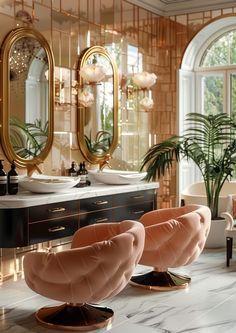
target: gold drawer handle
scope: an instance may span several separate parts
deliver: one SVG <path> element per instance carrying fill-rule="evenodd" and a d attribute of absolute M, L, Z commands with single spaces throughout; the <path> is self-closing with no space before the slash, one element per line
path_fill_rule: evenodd
<path fill-rule="evenodd" d="M 134 211 L 133 214 L 143 214 L 144 212 L 144 210 L 139 210 L 141 211 Z"/>
<path fill-rule="evenodd" d="M 104 200 L 102 200 L 94 202 L 95 205 L 103 205 L 108 204 L 108 201 Z"/>
<path fill-rule="evenodd" d="M 50 232 L 56 232 L 65 230 L 65 227 L 61 226 L 58 226 L 50 228 L 47 230 Z"/>
<path fill-rule="evenodd" d="M 101 223 L 109 221 L 108 220 L 108 218 L 99 218 L 94 221 L 97 223 Z"/>
<path fill-rule="evenodd" d="M 136 199 L 140 199 L 145 197 L 142 195 L 138 195 L 140 196 L 133 196 L 130 198 Z"/>
<path fill-rule="evenodd" d="M 66 208 L 62 207 L 57 207 L 59 208 L 48 209 L 48 211 L 52 213 L 56 213 L 66 211 Z"/>

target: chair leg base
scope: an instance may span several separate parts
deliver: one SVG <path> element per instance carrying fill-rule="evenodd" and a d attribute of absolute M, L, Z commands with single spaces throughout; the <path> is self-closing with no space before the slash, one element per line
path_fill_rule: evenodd
<path fill-rule="evenodd" d="M 81 305 L 63 304 L 62 305 L 42 308 L 35 313 L 35 317 L 39 323 L 48 328 L 59 329 L 74 331 L 88 331 L 100 328 L 105 327 L 111 324 L 114 312 L 110 309 L 105 307 L 94 305 L 85 304 Z"/>
<path fill-rule="evenodd" d="M 131 278 L 129 283 L 134 286 L 157 291 L 166 291 L 186 288 L 188 287 L 191 281 L 191 277 L 185 276 L 171 272 L 167 271 L 164 272 L 152 271 L 145 274 L 134 276 Z"/>

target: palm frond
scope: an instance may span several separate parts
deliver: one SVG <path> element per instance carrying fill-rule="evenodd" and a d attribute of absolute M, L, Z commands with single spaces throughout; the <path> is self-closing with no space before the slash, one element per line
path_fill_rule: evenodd
<path fill-rule="evenodd" d="M 181 137 L 175 136 L 167 140 L 151 147 L 144 157 L 141 167 L 142 171 L 146 165 L 147 174 L 145 178 L 147 180 L 155 180 L 156 176 L 160 177 L 160 176 L 165 174 L 166 170 L 171 167 L 174 160 L 179 160 L 180 153 L 181 147 L 182 142 Z"/>

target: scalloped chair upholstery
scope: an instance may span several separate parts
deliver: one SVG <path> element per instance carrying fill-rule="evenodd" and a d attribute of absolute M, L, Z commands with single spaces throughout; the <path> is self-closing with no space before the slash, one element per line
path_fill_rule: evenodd
<path fill-rule="evenodd" d="M 136 221 L 126 220 L 119 223 L 105 223 L 90 225 L 79 229 L 74 235 L 72 240 L 71 249 L 60 251 L 62 252 L 32 252 L 25 255 L 23 263 L 24 267 L 25 280 L 27 284 L 32 290 L 41 295 L 65 303 L 50 307 L 45 307 L 36 312 L 35 316 L 38 321 L 45 326 L 50 327 L 71 330 L 88 330 L 95 329 L 106 326 L 111 322 L 113 315 L 113 310 L 105 307 L 87 304 L 90 303 L 98 303 L 119 293 L 127 284 L 142 254 L 144 245 L 145 233 L 143 225 Z"/>
<path fill-rule="evenodd" d="M 183 276 L 169 271 L 168 268 L 175 268 L 190 264 L 199 257 L 203 249 L 210 229 L 211 221 L 211 214 L 210 210 L 207 206 L 197 205 L 189 205 L 181 207 L 159 209 L 146 213 L 141 217 L 140 222 L 145 226 L 145 244 L 143 254 L 140 260 L 140 264 L 154 267 L 153 271 L 143 274 L 133 276 L 130 283 L 135 286 L 156 290 L 170 290 L 180 288 L 184 288 L 189 285 L 191 278 L 187 276 Z"/>

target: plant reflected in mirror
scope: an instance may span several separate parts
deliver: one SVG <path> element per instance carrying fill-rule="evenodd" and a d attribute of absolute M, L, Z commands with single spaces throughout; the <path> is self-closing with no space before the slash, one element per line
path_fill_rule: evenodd
<path fill-rule="evenodd" d="M 88 150 L 92 153 L 98 154 L 98 155 L 108 151 L 111 145 L 112 139 L 112 134 L 107 131 L 98 131 L 94 139 L 94 141 L 91 137 L 91 132 L 89 138 L 86 134 L 85 136 L 85 140 L 86 144 Z"/>
<path fill-rule="evenodd" d="M 47 141 L 48 133 L 48 120 L 43 125 L 41 120 L 36 119 L 34 123 L 26 123 L 14 117 L 11 117 L 10 122 L 10 141 L 17 155 L 25 159 L 29 160 L 34 158 L 38 156 L 42 151 L 45 147 Z"/>

